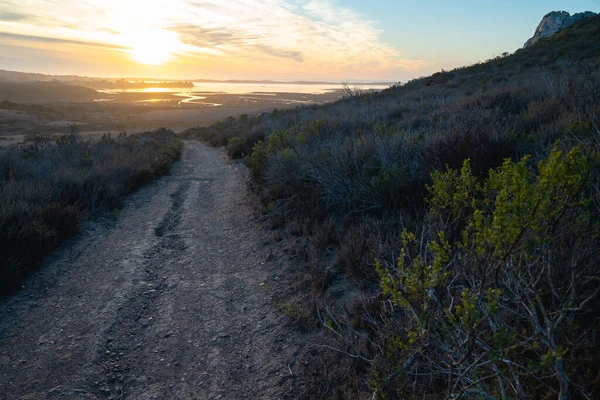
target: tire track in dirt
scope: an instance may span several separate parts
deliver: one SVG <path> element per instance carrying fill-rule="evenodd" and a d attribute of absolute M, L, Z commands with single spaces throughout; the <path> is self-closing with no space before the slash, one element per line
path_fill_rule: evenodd
<path fill-rule="evenodd" d="M 267 262 L 268 252 L 263 245 L 267 238 L 246 197 L 242 166 L 226 162 L 221 151 L 193 142 L 187 142 L 182 157 L 169 175 L 132 196 L 114 223 L 90 222 L 78 238 L 60 248 L 26 283 L 26 288 L 0 303 L 0 398 L 13 399 L 217 399 L 277 399 L 298 397 L 290 390 L 294 383 L 287 366 L 298 351 L 282 314 L 261 284 L 273 281 L 282 268 L 275 260 Z"/>
<path fill-rule="evenodd" d="M 185 245 L 177 234 L 171 234 L 177 227 L 181 220 L 181 209 L 188 194 L 190 182 L 182 182 L 170 196 L 171 205 L 154 231 L 159 240 L 144 253 L 144 258 L 153 262 L 146 264 L 139 278 L 134 279 L 133 288 L 126 302 L 121 305 L 117 319 L 105 334 L 105 360 L 100 364 L 102 371 L 98 380 L 94 381 L 93 385 L 98 391 L 98 395 L 116 393 L 123 399 L 126 392 L 125 381 L 135 367 L 129 360 L 130 354 L 142 347 L 142 342 L 136 332 L 142 332 L 152 323 L 151 311 L 154 307 L 154 303 L 164 291 L 166 276 L 163 276 L 164 265 L 171 259 L 177 257 L 177 252 L 185 251 Z M 122 335 L 123 331 L 130 334 Z"/>

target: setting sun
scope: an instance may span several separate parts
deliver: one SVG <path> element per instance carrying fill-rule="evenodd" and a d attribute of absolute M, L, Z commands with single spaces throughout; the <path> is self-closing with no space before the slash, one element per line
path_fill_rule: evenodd
<path fill-rule="evenodd" d="M 150 29 L 136 32 L 131 34 L 125 35 L 124 44 L 131 49 L 129 53 L 132 59 L 140 64 L 153 65 L 158 65 L 163 64 L 171 60 L 174 54 L 181 46 L 177 36 L 175 33 L 159 29 Z"/>

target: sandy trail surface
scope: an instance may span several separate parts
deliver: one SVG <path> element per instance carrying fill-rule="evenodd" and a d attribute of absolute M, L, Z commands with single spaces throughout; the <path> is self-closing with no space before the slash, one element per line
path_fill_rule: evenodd
<path fill-rule="evenodd" d="M 264 245 L 268 233 L 262 231 L 246 195 L 242 166 L 228 163 L 221 152 L 195 142 L 187 142 L 181 160 L 173 168 L 171 174 L 132 195 L 113 222 L 97 221 L 86 224 L 81 234 L 49 257 L 19 292 L 0 301 L 0 399 L 271 399 L 294 398 L 289 365 L 297 354 L 284 317 L 269 294 L 268 282 L 275 280 L 280 267 Z"/>

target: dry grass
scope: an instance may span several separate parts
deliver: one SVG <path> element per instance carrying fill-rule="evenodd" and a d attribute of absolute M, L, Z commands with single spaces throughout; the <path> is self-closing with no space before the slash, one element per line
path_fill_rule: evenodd
<path fill-rule="evenodd" d="M 100 208 L 112 210 L 119 206 L 125 195 L 165 173 L 180 154 L 182 144 L 171 131 L 160 130 L 137 135 L 112 137 L 107 135 L 99 142 L 85 141 L 76 134 L 68 135 L 55 139 L 39 136 L 28 146 L 0 149 L 0 289 L 8 290 L 17 286 L 31 268 L 35 267 L 41 258 L 58 245 L 62 239 L 77 232 L 79 221 Z"/>

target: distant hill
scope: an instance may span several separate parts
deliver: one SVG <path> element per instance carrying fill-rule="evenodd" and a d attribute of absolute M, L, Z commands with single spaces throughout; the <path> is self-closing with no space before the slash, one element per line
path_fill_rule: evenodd
<path fill-rule="evenodd" d="M 75 75 L 50 75 L 38 73 L 29 73 L 13 71 L 3 70 L 0 69 L 0 82 L 46 82 L 59 80 L 60 81 L 72 81 L 94 79 Z"/>
<path fill-rule="evenodd" d="M 507 54 L 483 62 L 449 71 L 438 72 L 430 76 L 414 80 L 403 86 L 384 92 L 397 94 L 409 92 L 423 84 L 427 86 L 438 85 L 446 86 L 452 82 L 463 81 L 470 84 L 494 81 L 505 81 L 518 73 L 540 70 L 546 71 L 560 69 L 562 63 L 575 63 L 590 60 L 598 60 L 600 56 L 600 14 L 579 21 L 549 37 L 541 38 L 532 45 L 526 48 L 518 49 L 512 54 Z"/>
<path fill-rule="evenodd" d="M 55 82 L 0 82 L 0 101 L 89 101 L 100 97 L 99 93 L 95 90 L 79 86 L 70 85 L 65 83 Z"/>

